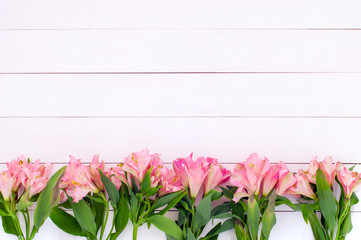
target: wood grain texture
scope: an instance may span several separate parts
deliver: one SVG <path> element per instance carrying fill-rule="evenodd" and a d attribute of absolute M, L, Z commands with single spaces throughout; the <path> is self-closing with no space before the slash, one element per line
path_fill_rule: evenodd
<path fill-rule="evenodd" d="M 361 18 L 359 12 L 361 5 L 357 0 L 344 1 L 310 0 L 300 0 L 292 1 L 276 0 L 272 1 L 262 0 L 245 0 L 241 1 L 235 0 L 222 1 L 212 0 L 200 0 L 196 1 L 188 0 L 177 1 L 157 0 L 153 1 L 141 0 L 136 1 L 118 0 L 104 0 L 100 2 L 95 0 L 79 0 L 75 1 L 65 0 L 59 2 L 43 0 L 35 0 L 30 2 L 25 0 L 14 0 L 10 1 L 1 1 L 0 6 L 0 29 L 7 29 L 85 29 L 134 28 L 142 29 L 147 28 L 238 28 L 361 28 Z"/>
<path fill-rule="evenodd" d="M 65 30 L 63 31 L 0 31 L 0 73 L 37 72 L 200 72 L 361 72 L 361 50 L 359 46 L 361 39 L 361 31 L 302 31 L 280 30 L 169 30 L 124 30 L 94 31 Z"/>
<path fill-rule="evenodd" d="M 127 154 L 147 147 L 153 152 L 161 152 L 165 162 L 171 162 L 181 154 L 187 155 L 192 152 L 196 155 L 206 155 L 216 157 L 222 162 L 234 163 L 246 158 L 250 153 L 255 152 L 266 156 L 273 162 L 281 161 L 293 163 L 308 163 L 315 154 L 321 157 L 328 155 L 332 155 L 339 161 L 346 163 L 361 162 L 360 142 L 361 130 L 361 119 L 330 119 L 326 118 L 318 119 L 301 119 L 247 118 L 243 119 L 225 118 L 193 118 L 187 119 L 177 118 L 83 118 L 28 119 L 0 119 L 0 146 L 0 159 L 7 161 L 21 154 L 25 154 L 33 159 L 40 158 L 44 161 L 68 163 L 68 154 L 72 154 L 90 162 L 94 153 L 99 153 L 105 161 L 113 162 L 121 160 Z"/>
<path fill-rule="evenodd" d="M 0 117 L 42 117 L 87 116 L 140 117 L 144 116 L 151 117 L 247 117 L 251 116 L 274 117 L 361 117 L 361 95 L 359 94 L 361 86 L 361 74 L 179 74 L 136 74 L 124 75 L 120 74 L 80 75 L 63 74 L 49 75 L 28 75 L 0 75 Z"/>

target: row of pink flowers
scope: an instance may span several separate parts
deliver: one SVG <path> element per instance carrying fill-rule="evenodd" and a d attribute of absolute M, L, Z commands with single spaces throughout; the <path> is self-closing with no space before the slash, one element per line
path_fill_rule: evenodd
<path fill-rule="evenodd" d="M 27 191 L 29 199 L 34 195 L 42 191 L 46 185 L 50 177 L 53 168 L 52 164 L 48 163 L 44 164 L 40 164 L 40 159 L 33 162 L 28 161 L 24 156 L 21 156 L 7 164 L 7 170 L 1 172 L 0 179 L 0 190 L 4 199 L 8 202 L 10 200 L 12 193 L 16 193 L 16 197 L 17 196 L 23 193 L 21 192 Z"/>
<path fill-rule="evenodd" d="M 217 159 L 208 157 L 199 157 L 194 161 L 191 155 L 185 158 L 179 158 L 173 161 L 173 170 L 164 166 L 159 154 L 150 154 L 146 148 L 145 150 L 133 153 L 126 157 L 123 162 L 114 167 L 106 168 L 104 162 L 99 160 L 99 155 L 95 155 L 90 165 L 81 165 L 81 160 L 71 156 L 64 176 L 61 181 L 61 188 L 64 190 L 61 195 L 61 200 L 65 201 L 69 195 L 76 203 L 90 193 L 97 193 L 104 190 L 98 169 L 102 170 L 105 174 L 115 185 L 119 189 L 123 183 L 131 187 L 132 185 L 131 176 L 138 186 L 142 183 L 147 172 L 150 171 L 151 187 L 159 187 L 158 196 L 161 196 L 184 189 L 189 189 L 190 197 L 194 199 L 201 195 L 205 195 L 211 190 L 220 186 L 233 185 L 239 188 L 232 199 L 237 202 L 242 198 L 252 195 L 259 196 L 266 196 L 275 188 L 277 193 L 282 196 L 288 194 L 305 196 L 311 198 L 316 198 L 311 185 L 316 183 L 316 172 L 318 168 L 322 170 L 330 186 L 332 187 L 336 177 L 343 187 L 346 197 L 350 198 L 353 192 L 361 182 L 361 175 L 348 169 L 339 162 L 333 163 L 332 157 L 326 157 L 322 162 L 318 162 L 316 158 L 311 161 L 307 171 L 300 170 L 295 174 L 290 171 L 283 162 L 272 164 L 267 158 L 261 159 L 256 153 L 252 154 L 244 161 L 236 165 L 232 173 L 220 165 Z M 0 190 L 5 200 L 9 200 L 12 192 L 16 192 L 23 187 L 24 191 L 29 191 L 29 197 L 43 190 L 49 178 L 52 168 L 52 164 L 40 164 L 38 160 L 33 163 L 29 162 L 22 156 L 7 164 L 8 169 L 2 172 L 0 178 Z"/>

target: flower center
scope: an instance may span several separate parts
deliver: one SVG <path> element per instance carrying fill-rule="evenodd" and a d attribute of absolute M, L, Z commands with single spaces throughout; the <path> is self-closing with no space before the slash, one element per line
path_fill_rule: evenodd
<path fill-rule="evenodd" d="M 81 184 L 72 180 L 71 183 L 75 186 L 79 186 Z"/>

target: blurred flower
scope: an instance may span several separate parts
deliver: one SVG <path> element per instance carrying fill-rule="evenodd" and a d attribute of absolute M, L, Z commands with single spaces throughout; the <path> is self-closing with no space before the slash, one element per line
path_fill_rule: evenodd
<path fill-rule="evenodd" d="M 133 153 L 126 157 L 124 163 L 123 170 L 129 173 L 130 174 L 141 183 L 142 183 L 145 176 L 145 175 L 149 169 L 153 168 L 154 171 L 158 166 L 164 165 L 161 159 L 160 158 L 160 154 L 157 153 L 153 154 L 149 154 L 149 150 L 147 149 L 141 150 L 143 151 Z"/>
<path fill-rule="evenodd" d="M 257 153 L 253 153 L 248 157 L 246 161 L 237 164 L 233 171 L 230 182 L 234 185 L 240 187 L 240 186 L 244 187 L 249 195 L 253 194 L 258 195 L 261 189 L 261 184 L 266 175 L 271 168 L 271 164 L 267 158 L 263 159 L 259 158 Z"/>
<path fill-rule="evenodd" d="M 339 170 L 341 166 L 341 164 L 340 162 L 332 163 L 333 159 L 332 157 L 328 156 L 326 156 L 324 160 L 320 163 L 320 168 L 323 172 L 327 180 L 327 181 L 331 187 L 333 186 L 333 182 L 334 182 L 336 175 Z"/>
<path fill-rule="evenodd" d="M 292 175 L 294 174 L 287 169 L 288 168 L 283 168 L 279 173 L 279 181 L 276 188 L 277 192 L 277 195 L 284 196 L 288 191 L 297 181 L 297 179 Z"/>
<path fill-rule="evenodd" d="M 16 177 L 12 176 L 9 170 L 5 171 L 3 171 L 0 175 L 0 191 L 5 201 L 9 201 L 11 196 L 11 192 L 13 191 L 13 187 L 14 187 L 17 181 Z"/>
<path fill-rule="evenodd" d="M 316 196 L 311 187 L 307 176 L 306 175 L 302 170 L 299 170 L 295 177 L 297 181 L 294 186 L 293 186 L 289 189 L 289 193 L 295 195 L 301 195 L 314 199 Z"/>
<path fill-rule="evenodd" d="M 64 175 L 61 182 L 61 187 L 64 188 L 67 194 L 72 197 L 74 202 L 77 202 L 85 197 L 89 192 L 98 193 L 99 189 L 95 186 L 92 180 L 90 172 L 90 167 L 82 165 L 80 159 L 77 160 L 74 156 L 70 156 L 70 161 L 67 167 Z"/>
<path fill-rule="evenodd" d="M 205 159 L 204 157 L 200 157 L 201 161 L 205 163 L 206 165 L 205 167 L 209 169 L 208 173 L 204 181 L 205 190 L 205 195 L 211 190 L 216 188 L 216 187 L 224 185 L 230 178 L 231 172 L 224 168 L 218 163 L 217 159 L 208 157 Z"/>
<path fill-rule="evenodd" d="M 125 177 L 125 175 L 123 169 L 123 163 L 120 163 L 116 166 L 111 168 L 104 173 L 111 181 L 116 187 L 119 190 L 122 185 L 122 182 L 128 185 L 128 183 Z"/>
<path fill-rule="evenodd" d="M 208 173 L 207 165 L 204 161 L 206 159 L 201 157 L 194 161 L 192 159 L 192 154 L 187 158 L 180 158 L 176 159 L 173 163 L 174 169 L 177 175 L 180 176 L 182 184 L 184 188 L 189 188 L 191 198 L 195 199 L 199 192 Z"/>
<path fill-rule="evenodd" d="M 20 181 L 23 185 L 25 188 L 25 190 L 29 190 L 29 198 L 34 195 L 41 192 L 45 187 L 47 183 L 49 180 L 53 167 L 54 166 L 50 163 L 40 164 L 40 160 L 37 160 L 33 163 L 30 162 L 27 166 L 22 168 L 21 171 L 25 174 L 20 174 Z"/>
<path fill-rule="evenodd" d="M 346 198 L 351 198 L 352 194 L 356 188 L 360 185 L 361 181 L 361 175 L 356 172 L 353 172 L 349 170 L 344 166 L 343 166 L 337 175 L 338 180 L 340 181 L 343 188 L 344 189 Z"/>
<path fill-rule="evenodd" d="M 183 189 L 183 187 L 179 176 L 176 175 L 174 171 L 164 167 L 162 173 L 161 181 L 160 183 L 161 187 L 158 193 L 159 196 L 163 196 L 167 194 L 179 191 Z"/>
<path fill-rule="evenodd" d="M 104 190 L 104 186 L 101 180 L 100 174 L 98 169 L 101 169 L 103 173 L 104 171 L 104 161 L 101 161 L 101 164 L 99 164 L 99 154 L 98 154 L 94 156 L 91 163 L 89 167 L 91 178 L 93 182 L 100 191 Z"/>

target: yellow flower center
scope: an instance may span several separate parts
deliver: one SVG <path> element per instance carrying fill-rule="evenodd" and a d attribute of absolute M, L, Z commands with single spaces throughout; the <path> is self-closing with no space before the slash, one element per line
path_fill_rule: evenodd
<path fill-rule="evenodd" d="M 71 183 L 76 186 L 77 186 L 81 185 L 79 183 L 72 180 Z"/>
<path fill-rule="evenodd" d="M 24 163 L 21 159 L 19 162 L 19 165 L 22 165 Z"/>
<path fill-rule="evenodd" d="M 118 167 L 122 167 L 124 164 L 125 163 L 121 163 L 117 164 Z"/>

